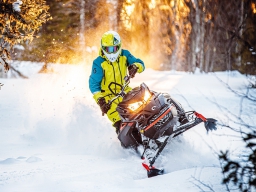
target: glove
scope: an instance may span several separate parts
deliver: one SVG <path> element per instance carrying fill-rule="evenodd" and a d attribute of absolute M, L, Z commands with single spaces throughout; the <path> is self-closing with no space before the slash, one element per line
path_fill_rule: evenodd
<path fill-rule="evenodd" d="M 116 134 L 119 135 L 120 131 L 120 127 L 122 122 L 121 121 L 120 119 L 119 121 L 115 122 L 113 126 L 116 128 Z"/>
<path fill-rule="evenodd" d="M 110 106 L 106 103 L 105 98 L 101 97 L 98 99 L 98 104 L 100 107 L 103 114 L 108 112 L 108 111 L 110 108 Z"/>
<path fill-rule="evenodd" d="M 131 76 L 131 78 L 133 78 L 137 72 L 138 71 L 138 67 L 134 64 L 130 65 L 129 68 L 128 66 L 129 76 Z"/>

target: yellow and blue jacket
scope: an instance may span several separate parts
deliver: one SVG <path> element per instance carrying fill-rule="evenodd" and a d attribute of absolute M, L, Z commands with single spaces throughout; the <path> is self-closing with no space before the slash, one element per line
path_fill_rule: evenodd
<path fill-rule="evenodd" d="M 124 78 L 127 74 L 127 69 L 130 65 L 135 64 L 138 68 L 138 72 L 141 73 L 145 68 L 144 63 L 140 59 L 136 58 L 127 50 L 122 49 L 119 58 L 114 62 L 110 62 L 104 55 L 100 49 L 100 54 L 93 62 L 91 74 L 89 80 L 89 87 L 91 91 L 96 102 L 97 102 L 100 97 L 104 97 L 107 103 L 111 99 L 115 96 L 109 89 L 109 85 L 112 81 L 121 85 L 124 85 Z M 108 118 L 112 121 L 113 125 L 116 122 L 120 120 L 120 117 L 116 110 L 117 104 L 123 100 L 120 98 L 113 102 L 110 109 L 107 113 Z M 110 88 L 116 93 L 119 93 L 121 88 L 122 87 L 114 85 Z M 128 86 L 125 91 L 127 93 L 132 89 Z"/>
<path fill-rule="evenodd" d="M 113 63 L 107 60 L 101 50 L 100 49 L 100 54 L 93 62 L 91 74 L 89 80 L 89 85 L 90 91 L 91 91 L 96 102 L 97 102 L 98 98 L 112 95 L 112 94 L 108 87 L 111 82 L 114 82 L 119 84 L 124 85 L 124 78 L 127 74 L 127 69 L 130 65 L 135 64 L 138 68 L 138 72 L 141 73 L 145 68 L 143 61 L 137 58 L 136 58 L 127 50 L 122 49 L 119 58 L 114 62 Z M 115 87 L 111 87 L 115 92 L 116 93 L 120 92 L 120 87 L 118 86 L 112 85 Z"/>

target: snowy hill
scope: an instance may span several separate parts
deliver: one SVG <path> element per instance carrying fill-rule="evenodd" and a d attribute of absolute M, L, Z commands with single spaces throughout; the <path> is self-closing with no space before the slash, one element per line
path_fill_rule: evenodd
<path fill-rule="evenodd" d="M 5 85 L 1 87 L 0 94 L 0 192 L 24 191 L 28 192 L 41 191 L 134 191 L 182 191 L 198 192 L 204 190 L 210 192 L 210 188 L 216 191 L 225 191 L 225 186 L 221 185 L 222 176 L 219 162 L 214 151 L 225 150 L 235 150 L 243 144 L 236 138 L 228 136 L 233 132 L 227 129 L 221 128 L 216 131 L 207 134 L 203 123 L 185 133 L 180 137 L 170 142 L 157 161 L 157 165 L 165 168 L 167 174 L 148 179 L 139 157 L 132 150 L 124 150 L 120 145 L 114 130 L 106 116 L 102 117 L 99 108 L 95 103 L 88 88 L 88 82 L 90 67 L 61 65 L 55 68 L 55 73 L 48 74 L 26 73 L 30 75 L 30 79 L 0 79 L 0 83 Z M 131 86 L 136 86 L 144 82 L 153 90 L 169 93 L 181 103 L 186 110 L 195 110 L 207 117 L 215 118 L 221 121 L 226 121 L 225 112 L 212 102 L 226 107 L 235 113 L 239 113 L 239 99 L 231 92 L 212 74 L 207 75 L 199 73 L 191 74 L 180 72 L 160 72 L 148 69 L 143 73 L 138 75 L 131 81 Z M 232 88 L 241 90 L 245 89 L 246 78 L 236 72 L 228 73 L 224 72 L 215 74 L 224 81 L 228 81 Z M 246 113 L 256 109 L 256 107 L 248 104 Z M 203 186 L 200 182 L 204 183 L 208 186 Z"/>

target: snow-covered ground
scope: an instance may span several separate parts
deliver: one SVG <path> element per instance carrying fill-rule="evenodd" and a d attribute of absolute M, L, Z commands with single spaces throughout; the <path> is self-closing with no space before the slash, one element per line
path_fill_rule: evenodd
<path fill-rule="evenodd" d="M 67 66 L 63 65 L 55 67 L 55 72 L 50 74 L 39 74 L 35 72 L 41 68 L 35 64 L 30 69 L 25 65 L 19 69 L 30 79 L 0 79 L 0 83 L 4 84 L 0 91 L 0 192 L 24 191 L 28 192 L 89 191 L 137 191 L 141 192 L 160 191 L 188 192 L 212 191 L 207 187 L 199 183 L 202 182 L 216 191 L 225 191 L 225 186 L 221 185 L 222 176 L 219 162 L 215 153 L 221 150 L 229 150 L 236 151 L 238 147 L 243 145 L 237 138 L 229 136 L 232 132 L 225 128 L 220 128 L 216 131 L 207 134 L 203 124 L 201 124 L 169 143 L 155 164 L 159 167 L 164 167 L 166 174 L 152 178 L 147 178 L 146 172 L 141 165 L 141 160 L 133 151 L 123 149 L 120 145 L 114 130 L 106 116 L 102 117 L 99 108 L 94 102 L 88 87 L 88 82 L 90 67 L 79 66 Z M 180 72 L 161 72 L 148 69 L 131 80 L 131 85 L 136 86 L 144 82 L 153 90 L 169 93 L 181 103 L 186 110 L 195 110 L 207 117 L 215 118 L 221 121 L 228 121 L 225 116 L 226 112 L 212 102 L 216 102 L 236 114 L 240 113 L 240 99 L 231 92 L 217 79 L 216 75 L 237 90 L 245 91 L 246 77 L 236 72 L 229 73 L 203 74 L 199 73 L 191 74 Z M 256 107 L 246 102 L 243 111 L 244 115 L 251 112 L 255 115 Z"/>

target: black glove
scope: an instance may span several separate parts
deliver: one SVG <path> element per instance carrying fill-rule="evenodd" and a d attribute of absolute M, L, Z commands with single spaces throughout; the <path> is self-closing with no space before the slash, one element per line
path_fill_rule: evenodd
<path fill-rule="evenodd" d="M 116 128 L 116 134 L 119 135 L 120 131 L 121 123 L 122 123 L 120 119 L 119 121 L 115 122 L 113 126 Z"/>
<path fill-rule="evenodd" d="M 138 71 L 138 67 L 134 64 L 130 65 L 129 68 L 128 66 L 129 76 L 131 76 L 131 78 L 133 78 L 137 72 Z"/>
<path fill-rule="evenodd" d="M 98 99 L 98 104 L 100 107 L 103 114 L 108 112 L 108 111 L 110 108 L 110 106 L 106 103 L 105 98 L 101 97 Z"/>

